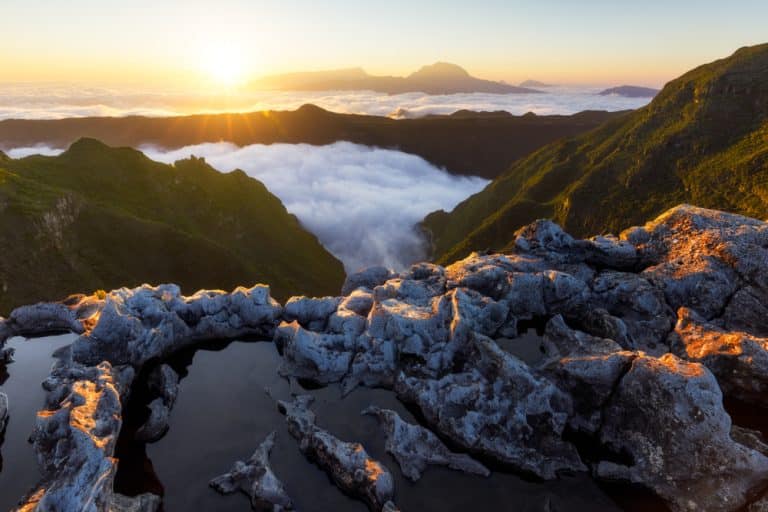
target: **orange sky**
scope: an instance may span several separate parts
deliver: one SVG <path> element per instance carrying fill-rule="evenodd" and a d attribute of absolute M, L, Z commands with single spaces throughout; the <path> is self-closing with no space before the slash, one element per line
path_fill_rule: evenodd
<path fill-rule="evenodd" d="M 440 1 L 429 0 L 417 3 L 395 0 L 376 7 L 369 2 L 330 1 L 320 4 L 306 0 L 261 1 L 249 0 L 130 2 L 83 0 L 4 0 L 0 26 L 0 81 L 69 81 L 82 83 L 179 86 L 184 87 L 232 85 L 268 73 L 360 66 L 375 74 L 407 74 L 422 65 L 440 60 L 457 63 L 477 76 L 516 82 L 529 78 L 558 83 L 628 83 L 658 86 L 695 66 L 729 54 L 740 46 L 759 43 L 767 37 L 763 21 L 768 18 L 768 2 L 749 0 L 722 2 L 680 0 L 674 3 L 654 0 L 628 5 L 600 0 L 576 3 L 563 0 L 516 1 L 512 0 Z"/>

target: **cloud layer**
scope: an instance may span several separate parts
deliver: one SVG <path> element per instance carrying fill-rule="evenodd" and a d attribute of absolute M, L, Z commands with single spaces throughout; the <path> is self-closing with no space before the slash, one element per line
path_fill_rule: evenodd
<path fill-rule="evenodd" d="M 401 152 L 341 142 L 332 145 L 319 147 L 302 144 L 253 145 L 240 148 L 228 143 L 204 144 L 168 151 L 147 147 L 141 148 L 150 158 L 168 163 L 193 155 L 201 157 L 218 170 L 228 172 L 238 168 L 264 183 L 308 229 L 316 235 L 327 249 L 343 262 L 348 272 L 370 265 L 382 265 L 400 269 L 426 256 L 425 242 L 413 228 L 427 213 L 439 209 L 450 210 L 459 202 L 484 187 L 488 182 L 482 178 L 453 176 L 435 167 L 419 157 Z"/>
<path fill-rule="evenodd" d="M 169 116 L 205 112 L 249 111 L 262 110 L 292 110 L 306 103 L 313 103 L 323 108 L 337 112 L 379 115 L 398 117 L 416 117 L 433 114 L 449 114 L 462 109 L 489 111 L 505 110 L 517 115 L 531 111 L 540 114 L 570 114 L 585 110 L 620 110 L 637 108 L 647 103 L 648 99 L 596 95 L 602 88 L 576 87 L 547 88 L 544 94 L 471 94 L 429 95 L 421 93 L 390 95 L 368 91 L 286 92 L 257 92 L 234 94 L 219 98 L 208 94 L 174 91 L 138 91 L 127 89 L 90 88 L 70 86 L 0 85 L 0 118 L 51 119 L 69 117 L 142 115 L 153 116 Z"/>

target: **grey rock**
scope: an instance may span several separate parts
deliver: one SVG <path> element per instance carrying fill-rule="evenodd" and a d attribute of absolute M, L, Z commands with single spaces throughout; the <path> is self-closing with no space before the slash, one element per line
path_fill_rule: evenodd
<path fill-rule="evenodd" d="M 98 319 L 93 329 L 76 340 L 72 347 L 74 360 L 87 364 L 95 364 L 102 360 L 108 360 L 113 364 L 129 364 L 140 366 L 151 359 L 160 358 L 193 343 L 209 340 L 228 339 L 245 335 L 272 337 L 282 311 L 280 305 L 269 296 L 269 286 L 257 285 L 249 289 L 239 287 L 230 293 L 202 290 L 189 297 L 182 296 L 177 285 L 163 285 L 156 287 L 145 285 L 134 289 L 123 288 L 108 293 Z"/>
<path fill-rule="evenodd" d="M 275 333 L 275 343 L 284 357 L 279 370 L 281 375 L 309 379 L 318 383 L 323 384 L 340 381 L 348 372 L 353 356 L 353 352 L 345 347 L 345 337 L 339 334 L 329 333 L 318 333 L 304 329 L 296 320 L 290 323 L 282 322 Z"/>
<path fill-rule="evenodd" d="M 561 438 L 572 410 L 571 399 L 550 382 L 533 374 L 526 364 L 501 350 L 492 340 L 477 334 L 473 340 L 476 351 L 472 358 L 473 363 L 462 372 L 448 374 L 439 379 L 418 378 L 401 375 L 396 384 L 396 390 L 401 400 L 418 405 L 429 424 L 463 448 L 495 459 L 519 470 L 546 479 L 554 479 L 559 471 L 578 471 L 586 469 L 573 446 Z"/>
<path fill-rule="evenodd" d="M 274 444 L 276 433 L 271 432 L 247 461 L 237 461 L 229 472 L 210 481 L 210 486 L 222 494 L 229 494 L 240 491 L 249 496 L 252 509 L 258 511 L 270 511 L 277 512 L 294 510 L 292 501 L 288 495 L 283 484 L 275 474 L 269 463 L 269 456 Z"/>
<path fill-rule="evenodd" d="M 392 510 L 392 505 L 387 505 L 394 497 L 394 480 L 389 470 L 382 464 L 369 456 L 361 444 L 342 441 L 315 425 L 315 416 L 309 408 L 313 398 L 307 394 L 293 398 L 292 402 L 279 401 L 278 405 L 281 412 L 285 414 L 289 432 L 298 441 L 300 449 L 306 456 L 327 472 L 339 488 L 348 494 L 364 501 L 372 511 Z"/>
<path fill-rule="evenodd" d="M 751 285 L 746 285 L 737 291 L 731 298 L 726 307 L 722 317 L 723 325 L 727 331 L 746 332 L 759 337 L 768 338 L 768 295 L 768 290 L 758 288 Z"/>
<path fill-rule="evenodd" d="M 40 303 L 34 305 L 22 306 L 13 310 L 5 323 L 15 335 L 23 335 L 28 336 L 59 331 L 70 331 L 78 334 L 84 332 L 84 327 L 77 317 L 76 310 L 62 303 Z"/>
<path fill-rule="evenodd" d="M 404 476 L 413 481 L 418 481 L 429 465 L 438 465 L 465 472 L 485 476 L 490 475 L 490 471 L 484 466 L 467 455 L 452 452 L 430 431 L 420 426 L 407 423 L 394 411 L 371 406 L 364 410 L 363 414 L 375 415 L 385 429 L 386 441 L 386 450 L 394 456 L 400 466 Z"/>
<path fill-rule="evenodd" d="M 650 488 L 669 503 L 674 511 L 704 510 L 711 511 L 738 510 L 768 479 L 768 458 L 757 451 L 735 442 L 731 437 L 731 420 L 722 407 L 722 395 L 713 375 L 702 365 L 684 361 L 669 353 L 659 358 L 640 355 L 633 360 L 630 369 L 618 384 L 605 410 L 600 436 L 602 442 L 617 453 L 626 453 L 632 461 L 625 464 L 603 461 L 596 466 L 596 473 L 600 478 L 628 480 Z"/>
<path fill-rule="evenodd" d="M 341 294 L 345 296 L 359 288 L 364 288 L 370 290 L 384 283 L 396 275 L 391 271 L 384 267 L 370 267 L 350 275 L 346 279 L 342 287 Z"/>
<path fill-rule="evenodd" d="M 0 391 L 0 435 L 4 432 L 8 422 L 9 416 L 9 402 L 8 398 L 6 394 Z"/>
<path fill-rule="evenodd" d="M 168 408 L 172 408 L 178 395 L 179 381 L 179 376 L 168 364 L 161 364 L 152 370 L 149 375 L 147 383 L 150 392 L 161 398 L 163 402 Z"/>
<path fill-rule="evenodd" d="M 11 347 L 2 347 L 0 350 L 0 364 L 5 365 L 9 364 L 13 362 L 13 357 L 15 353 L 15 349 Z"/>
<path fill-rule="evenodd" d="M 726 331 L 708 322 L 694 311 L 687 308 L 681 308 L 678 312 L 678 320 L 674 333 L 670 336 L 672 349 L 679 357 L 704 364 L 716 377 L 722 391 L 726 396 L 757 405 L 762 404 L 765 394 L 768 389 L 768 339 L 758 337 L 742 332 Z"/>
<path fill-rule="evenodd" d="M 146 422 L 136 432 L 136 439 L 145 442 L 155 442 L 162 438 L 169 429 L 170 406 L 167 405 L 162 398 L 156 398 L 149 404 L 150 414 Z"/>
<path fill-rule="evenodd" d="M 62 380 L 61 385 L 70 391 L 55 409 L 46 409 L 38 413 L 36 425 L 31 438 L 43 473 L 43 481 L 24 498 L 19 510 L 53 511 L 70 510 L 93 512 L 108 510 L 112 503 L 113 491 L 113 482 L 117 467 L 117 461 L 113 456 L 122 421 L 121 417 L 122 409 L 118 390 L 115 385 L 116 376 L 108 362 L 104 362 L 95 367 L 83 368 L 81 377 L 70 381 Z"/>
<path fill-rule="evenodd" d="M 592 282 L 592 299 L 591 304 L 606 311 L 623 322 L 627 329 L 628 341 L 623 343 L 617 339 L 625 348 L 637 348 L 658 355 L 667 351 L 666 338 L 674 325 L 674 312 L 667 304 L 663 290 L 654 286 L 649 280 L 636 274 L 612 271 L 605 271 L 598 274 Z"/>
<path fill-rule="evenodd" d="M 114 492 L 112 496 L 109 512 L 155 512 L 159 510 L 162 502 L 160 497 L 150 493 L 146 493 L 131 497 L 125 496 Z"/>
<path fill-rule="evenodd" d="M 541 372 L 573 399 L 573 412 L 568 421 L 570 426 L 575 430 L 591 434 L 598 432 L 602 425 L 604 408 L 619 381 L 629 368 L 637 354 L 625 351 L 613 340 L 595 337 L 569 328 L 559 315 L 548 322 L 545 332 L 544 341 L 547 356 L 540 366 Z"/>
<path fill-rule="evenodd" d="M 283 313 L 283 318 L 289 322 L 296 320 L 304 327 L 311 330 L 323 330 L 328 322 L 328 318 L 336 311 L 341 301 L 340 297 L 309 298 L 301 296 L 301 297 L 291 297 L 285 305 Z"/>

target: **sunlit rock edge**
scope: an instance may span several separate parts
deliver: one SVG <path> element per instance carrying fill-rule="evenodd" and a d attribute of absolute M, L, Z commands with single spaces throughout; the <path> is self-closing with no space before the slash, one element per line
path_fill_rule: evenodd
<path fill-rule="evenodd" d="M 736 510 L 761 498 L 768 484 L 768 450 L 759 433 L 733 424 L 723 405 L 723 397 L 761 408 L 768 379 L 768 222 L 681 204 L 645 225 L 611 236 L 576 241 L 551 221 L 537 221 L 519 230 L 511 254 L 474 254 L 445 268 L 422 262 L 399 274 L 375 267 L 349 277 L 341 297 L 291 298 L 284 307 L 271 298 L 268 285 L 224 291 L 202 291 L 185 298 L 176 285 L 144 286 L 15 309 L 0 325 L 0 338 L 71 330 L 80 337 L 61 353 L 44 384 L 48 396 L 31 437 L 44 478 L 23 500 L 18 510 L 134 510 L 158 508 L 159 498 L 149 495 L 131 498 L 114 494 L 115 446 L 122 424 L 122 411 L 133 382 L 144 365 L 202 341 L 248 337 L 273 339 L 282 356 L 280 374 L 322 384 L 339 382 L 346 393 L 360 385 L 389 389 L 420 410 L 425 425 L 386 431 L 387 447 L 406 474 L 415 477 L 429 464 L 451 462 L 424 459 L 442 449 L 420 447 L 418 439 L 432 440 L 418 429 L 428 427 L 463 451 L 465 470 L 483 473 L 484 467 L 469 457 L 491 460 L 526 475 L 550 480 L 566 472 L 588 471 L 597 479 L 638 483 L 663 499 L 672 510 Z M 316 426 L 308 399 L 280 403 L 290 431 L 308 457 L 327 457 L 321 465 L 339 486 L 363 499 L 373 510 L 394 510 L 397 494 L 391 483 L 391 469 L 369 459 L 362 446 L 342 441 Z M 163 435 L 179 379 L 160 368 L 150 387 L 157 396 L 145 433 L 149 441 Z M 530 364 L 501 349 L 496 340 L 515 338 L 521 321 L 534 321 L 545 327 L 540 359 Z M 269 446 L 236 466 L 247 473 L 249 463 L 268 467 Z M 270 494 L 289 507 L 290 489 Z"/>

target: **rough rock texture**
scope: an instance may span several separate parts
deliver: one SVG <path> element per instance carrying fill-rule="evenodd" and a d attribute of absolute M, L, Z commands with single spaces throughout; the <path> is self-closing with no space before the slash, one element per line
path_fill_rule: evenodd
<path fill-rule="evenodd" d="M 159 499 L 149 495 L 130 499 L 116 495 L 112 490 L 117 461 L 113 455 L 122 423 L 122 411 L 135 377 L 146 362 L 166 356 L 192 343 L 248 335 L 271 337 L 283 309 L 270 297 L 268 286 L 258 285 L 250 289 L 238 288 L 230 294 L 219 291 L 201 291 L 190 297 L 181 296 L 176 285 L 144 286 L 132 290 L 124 288 L 107 293 L 103 299 L 97 297 L 74 296 L 61 303 L 41 304 L 15 310 L 4 324 L 4 332 L 29 335 L 68 329 L 81 335 L 70 347 L 57 353 L 58 360 L 43 386 L 47 392 L 45 408 L 38 413 L 37 423 L 31 436 L 44 479 L 25 497 L 19 510 L 55 511 L 74 510 L 89 512 L 117 510 L 151 510 L 159 506 Z M 145 440 L 159 439 L 168 427 L 168 415 L 177 395 L 178 377 L 168 365 L 160 365 L 149 376 L 149 390 L 158 397 L 152 402 L 150 419 L 138 433 Z"/>
<path fill-rule="evenodd" d="M 293 504 L 282 483 L 274 473 L 269 463 L 269 456 L 274 444 L 276 433 L 272 431 L 247 461 L 237 461 L 229 472 L 210 481 L 210 486 L 222 494 L 229 494 L 240 491 L 249 496 L 253 510 L 260 511 L 272 511 L 277 512 L 294 510 Z"/>
<path fill-rule="evenodd" d="M 149 493 L 142 494 L 134 497 L 129 497 L 116 493 L 112 497 L 109 512 L 155 512 L 160 509 L 162 500 L 159 496 Z"/>
<path fill-rule="evenodd" d="M 0 435 L 4 432 L 8 422 L 9 418 L 9 403 L 7 395 L 4 393 L 0 392 Z"/>
<path fill-rule="evenodd" d="M 626 464 L 604 461 L 596 466 L 596 473 L 600 478 L 626 480 L 643 483 L 669 502 L 675 510 L 735 510 L 744 504 L 768 479 L 768 457 L 735 441 L 731 437 L 731 420 L 722 406 L 722 396 L 714 376 L 703 365 L 683 361 L 670 353 L 658 358 L 639 356 L 633 360 L 631 368 L 619 383 L 606 408 L 600 435 L 600 440 L 617 453 L 626 453 L 630 459 Z M 684 434 L 676 434 L 677 429 L 685 429 Z"/>
<path fill-rule="evenodd" d="M 136 433 L 136 438 L 143 441 L 152 442 L 159 440 L 169 429 L 169 422 L 170 412 L 173 407 L 178 392 L 179 378 L 170 366 L 163 364 L 154 369 L 148 377 L 148 387 L 150 392 L 158 397 L 149 403 L 150 415 L 146 422 Z"/>
<path fill-rule="evenodd" d="M 768 339 L 751 335 L 745 332 L 727 331 L 705 320 L 694 311 L 683 307 L 678 312 L 678 321 L 674 331 L 670 336 L 670 343 L 674 352 L 682 358 L 702 363 L 713 372 L 723 393 L 741 401 L 759 403 L 763 400 L 768 389 Z"/>
<path fill-rule="evenodd" d="M 569 417 L 572 413 L 572 400 L 552 383 L 535 375 L 523 362 L 500 349 L 491 339 L 476 334 L 474 363 L 471 368 L 459 373 L 450 373 L 439 379 L 428 379 L 401 375 L 395 388 L 401 400 L 417 404 L 429 423 L 462 447 L 494 458 L 519 470 L 543 478 L 554 478 L 557 472 L 563 470 L 586 470 L 574 446 L 561 438 Z"/>
<path fill-rule="evenodd" d="M 108 293 L 93 329 L 79 338 L 73 345 L 74 360 L 88 364 L 94 364 L 105 359 L 114 364 L 131 364 L 138 367 L 151 359 L 166 356 L 192 343 L 208 340 L 224 339 L 239 336 L 272 336 L 275 325 L 282 311 L 280 305 L 269 296 L 269 286 L 258 285 L 248 289 L 240 287 L 230 293 L 219 291 L 200 291 L 189 297 L 182 296 L 179 287 L 174 285 L 164 285 L 152 287 L 146 285 L 135 289 L 124 288 Z"/>
<path fill-rule="evenodd" d="M 394 411 L 371 406 L 362 412 L 377 417 L 385 430 L 386 440 L 386 450 L 394 456 L 400 466 L 404 476 L 413 481 L 418 481 L 429 465 L 435 465 L 446 466 L 452 469 L 485 476 L 489 475 L 490 471 L 484 466 L 467 455 L 452 452 L 430 431 L 420 426 L 407 423 Z"/>
<path fill-rule="evenodd" d="M 342 441 L 315 425 L 315 415 L 309 408 L 313 399 L 308 395 L 296 396 L 292 402 L 278 401 L 278 407 L 285 414 L 289 432 L 299 443 L 301 451 L 329 474 L 334 481 L 343 491 L 364 501 L 372 511 L 392 510 L 391 502 L 394 495 L 394 479 L 386 467 L 369 456 L 361 444 Z"/>
<path fill-rule="evenodd" d="M 93 324 L 99 311 L 103 306 L 103 302 L 96 296 L 73 295 L 59 303 L 39 303 L 34 305 L 22 306 L 13 310 L 7 319 L 0 318 L 0 346 L 9 336 L 31 336 L 63 331 L 69 331 L 79 334 L 86 332 Z"/>
<path fill-rule="evenodd" d="M 578 241 L 550 221 L 538 221 L 516 232 L 509 254 L 474 254 L 445 268 L 422 262 L 399 274 L 378 267 L 349 276 L 341 297 L 292 298 L 283 309 L 269 297 L 268 287 L 240 288 L 231 293 L 204 291 L 185 298 L 174 285 L 115 290 L 102 299 L 81 296 L 66 303 L 22 308 L 0 323 L 0 336 L 68 329 L 82 334 L 45 383 L 49 396 L 33 438 L 46 479 L 27 501 L 49 511 L 56 499 L 78 510 L 107 510 L 112 502 L 113 444 L 120 427 L 120 412 L 135 374 L 144 365 L 199 341 L 252 335 L 272 336 L 283 357 L 280 373 L 322 384 L 340 382 L 345 393 L 360 385 L 386 388 L 418 407 L 428 427 L 471 454 L 480 454 L 524 473 L 550 479 L 562 472 L 589 471 L 598 479 L 630 481 L 657 493 L 675 511 L 700 510 L 733 511 L 748 506 L 768 489 L 768 448 L 757 434 L 732 423 L 722 404 L 723 393 L 762 409 L 768 375 L 768 223 L 731 214 L 681 205 L 645 225 L 614 235 Z M 343 490 L 364 500 L 374 510 L 394 510 L 392 475 L 357 444 L 342 442 L 316 425 L 306 396 L 280 403 L 289 429 L 309 458 L 315 459 Z M 150 386 L 156 396 L 156 425 L 163 426 L 175 394 L 174 379 L 159 369 Z M 534 347 L 540 353 L 528 363 L 503 349 L 507 341 L 526 343 L 517 330 L 532 323 L 545 331 Z M 424 459 L 419 445 L 397 444 L 410 477 L 441 452 L 440 447 Z M 435 434 L 419 430 L 426 440 Z"/>
<path fill-rule="evenodd" d="M 56 389 L 51 393 L 62 398 L 50 400 L 49 407 L 39 412 L 32 440 L 44 477 L 38 488 L 29 494 L 20 509 L 41 511 L 78 510 L 91 512 L 108 510 L 112 497 L 112 484 L 117 467 L 116 461 L 112 456 L 122 423 L 119 383 L 132 376 L 119 375 L 125 371 L 132 375 L 132 369 L 118 370 L 105 361 L 93 368 L 63 366 L 58 369 Z"/>

